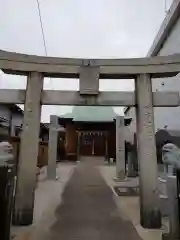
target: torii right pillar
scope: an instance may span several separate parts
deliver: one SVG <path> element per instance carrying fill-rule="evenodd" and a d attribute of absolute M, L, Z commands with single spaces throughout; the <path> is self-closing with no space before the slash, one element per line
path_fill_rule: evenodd
<path fill-rule="evenodd" d="M 137 133 L 137 144 L 138 158 L 140 174 L 140 215 L 141 225 L 145 228 L 161 228 L 161 216 L 160 211 L 158 207 L 158 202 L 157 179 L 158 175 L 157 168 L 157 161 L 155 140 L 154 121 L 153 104 L 152 87 L 151 78 L 149 74 L 141 74 L 135 79 L 136 101 L 137 105 L 136 109 Z"/>

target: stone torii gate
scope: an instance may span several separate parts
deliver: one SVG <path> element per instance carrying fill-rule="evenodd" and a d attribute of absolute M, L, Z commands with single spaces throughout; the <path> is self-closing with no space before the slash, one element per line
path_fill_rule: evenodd
<path fill-rule="evenodd" d="M 62 58 L 44 57 L 0 51 L 0 69 L 5 73 L 10 74 L 27 75 L 27 86 L 26 90 L 16 90 L 0 89 L 0 103 L 8 103 L 25 104 L 24 115 L 23 132 L 21 138 L 17 185 L 15 206 L 14 219 L 17 224 L 22 224 L 26 225 L 31 224 L 33 219 L 34 197 L 36 174 L 36 167 L 38 152 L 38 148 L 41 108 L 41 104 L 48 105 L 69 105 L 126 106 L 135 106 L 137 117 L 137 133 L 138 159 L 140 167 L 140 208 L 141 224 L 145 227 L 153 227 L 154 223 L 158 221 L 159 216 L 158 211 L 157 174 L 156 147 L 155 144 L 153 107 L 174 107 L 179 106 L 179 93 L 170 93 L 158 92 L 152 93 L 151 78 L 170 77 L 174 76 L 180 72 L 180 54 L 169 56 L 164 56 L 148 58 L 126 59 L 78 59 Z M 78 92 L 63 91 L 43 90 L 43 81 L 44 77 L 73 78 L 80 78 L 80 88 Z M 112 80 L 126 78 L 135 79 L 135 92 L 99 92 L 99 78 Z"/>

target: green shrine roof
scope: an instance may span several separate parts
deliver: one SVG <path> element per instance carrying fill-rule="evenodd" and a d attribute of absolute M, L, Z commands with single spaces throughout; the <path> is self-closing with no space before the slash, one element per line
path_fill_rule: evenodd
<path fill-rule="evenodd" d="M 114 111 L 112 107 L 103 107 L 85 106 L 75 106 L 72 111 L 73 112 L 60 116 L 63 118 L 73 118 L 74 121 L 78 121 L 95 122 L 108 122 L 113 121 L 113 120 L 117 115 Z"/>

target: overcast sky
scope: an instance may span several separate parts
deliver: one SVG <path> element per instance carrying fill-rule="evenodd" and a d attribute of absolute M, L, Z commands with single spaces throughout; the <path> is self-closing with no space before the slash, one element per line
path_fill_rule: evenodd
<path fill-rule="evenodd" d="M 142 57 L 146 55 L 163 20 L 165 16 L 165 0 L 39 0 L 42 16 L 48 55 L 50 56 L 63 57 L 103 58 L 115 58 Z M 37 0 L 0 0 L 1 5 L 0 12 L 0 48 L 5 50 L 30 54 L 45 55 L 37 5 Z M 78 80 L 70 79 L 45 79 L 44 89 L 53 89 L 78 90 Z M 24 77 L 6 75 L 0 72 L 0 88 L 25 88 L 26 80 Z M 121 91 L 126 90 L 133 90 L 134 86 L 131 80 L 109 81 L 102 80 L 100 83 L 100 90 L 117 90 Z M 71 107 L 45 106 L 42 112 L 42 120 L 46 122 L 49 121 L 49 114 L 62 114 L 71 111 Z M 168 9 L 173 0 L 167 0 L 167 7 Z M 116 109 L 117 112 L 121 112 L 121 109 Z"/>

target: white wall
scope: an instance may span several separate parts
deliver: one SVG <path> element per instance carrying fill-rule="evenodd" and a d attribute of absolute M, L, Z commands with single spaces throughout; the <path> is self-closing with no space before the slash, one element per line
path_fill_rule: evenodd
<path fill-rule="evenodd" d="M 165 107 L 167 108 L 154 108 L 155 130 L 163 128 L 167 125 L 168 130 L 169 129 L 176 129 L 180 130 L 180 107 L 169 108 Z M 159 55 L 164 56 L 173 54 L 178 53 L 180 53 L 180 17 L 170 34 L 159 53 Z M 180 74 L 179 74 L 175 77 L 171 78 L 153 79 L 152 82 L 152 90 L 155 91 L 179 91 L 180 93 Z M 134 118 L 133 119 L 131 124 L 129 127 L 130 131 L 135 132 L 136 130 L 136 123 L 135 108 L 129 108 L 131 109 L 127 112 L 126 116 Z"/>
<path fill-rule="evenodd" d="M 159 128 L 164 128 L 165 125 L 167 125 L 169 129 L 176 129 L 180 130 L 180 107 L 175 107 L 177 108 L 155 108 L 154 110 L 155 122 L 155 127 L 156 131 Z M 180 53 L 180 18 L 179 18 L 171 33 L 164 44 L 159 54 L 160 55 L 168 55 L 178 53 Z M 157 79 L 153 79 L 153 91 L 179 91 L 180 93 L 180 74 L 179 74 L 175 77 L 171 78 Z"/>

